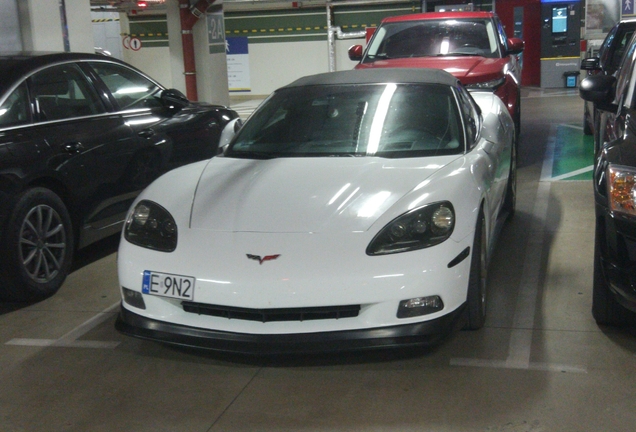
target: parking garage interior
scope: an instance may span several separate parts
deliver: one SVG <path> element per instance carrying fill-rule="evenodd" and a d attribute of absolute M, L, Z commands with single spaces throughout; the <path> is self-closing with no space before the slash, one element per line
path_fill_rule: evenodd
<path fill-rule="evenodd" d="M 617 1 L 561 2 L 571 14 L 574 29 L 555 44 L 542 33 L 542 13 L 552 13 L 555 2 L 504 0 L 457 5 L 430 1 L 215 1 L 159 0 L 155 1 L 69 0 L 0 0 L 0 51 L 107 51 L 195 100 L 229 105 L 245 120 L 272 91 L 304 75 L 354 68 L 346 50 L 354 43 L 365 43 L 366 33 L 384 17 L 453 7 L 495 11 L 500 15 L 509 35 L 525 38 L 521 100 L 521 122 L 517 166 L 517 207 L 514 219 L 503 227 L 489 267 L 487 320 L 481 331 L 459 331 L 434 347 L 282 356 L 246 356 L 179 347 L 124 336 L 114 329 L 121 300 L 117 271 L 118 236 L 109 237 L 80 251 L 62 288 L 50 298 L 32 303 L 0 302 L 0 430 L 5 431 L 493 431 L 632 431 L 636 422 L 636 329 L 599 326 L 591 315 L 595 216 L 592 177 L 594 157 L 592 137 L 583 134 L 583 100 L 579 97 L 580 63 L 617 20 L 629 16 Z M 180 15 L 182 4 L 189 10 L 201 5 L 203 11 L 192 26 L 194 69 L 187 74 Z M 327 32 L 342 35 L 328 41 Z"/>

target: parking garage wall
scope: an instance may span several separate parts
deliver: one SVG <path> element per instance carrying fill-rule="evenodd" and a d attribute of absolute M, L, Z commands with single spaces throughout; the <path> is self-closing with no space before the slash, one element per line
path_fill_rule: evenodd
<path fill-rule="evenodd" d="M 239 39 L 245 48 L 241 62 L 229 64 L 244 68 L 236 73 L 245 75 L 240 85 L 230 85 L 230 92 L 235 96 L 260 97 L 305 75 L 329 71 L 329 57 L 327 35 L 327 7 L 310 7 L 292 8 L 285 9 L 263 10 L 225 11 L 223 23 L 225 36 L 231 46 L 232 39 Z M 180 37 L 169 43 L 168 20 L 165 14 L 141 14 L 136 16 L 120 14 L 122 59 L 135 66 L 169 87 L 174 87 L 183 91 L 182 61 L 177 54 Z M 375 4 L 338 5 L 332 8 L 332 25 L 340 27 L 346 33 L 377 26 L 384 17 L 422 12 L 422 2 L 418 0 Z M 356 63 L 349 60 L 347 50 L 352 45 L 365 43 L 364 38 L 357 39 L 335 40 L 335 70 L 352 69 Z M 218 78 L 227 79 L 227 74 L 210 66 L 200 67 L 197 61 L 197 73 L 209 81 Z M 218 103 L 223 103 L 217 95 L 200 95 L 200 100 Z M 202 32 L 210 32 L 210 28 L 196 31 L 195 41 L 206 38 Z M 491 9 L 492 2 L 479 2 L 477 9 Z M 130 45 L 131 38 L 138 39 L 139 45 Z M 197 57 L 207 54 L 197 49 Z M 168 58 L 173 64 L 167 63 Z M 207 89 L 209 85 L 201 87 Z"/>
<path fill-rule="evenodd" d="M 249 79 L 248 85 L 232 93 L 253 96 L 267 95 L 277 88 L 305 75 L 329 71 L 326 7 L 318 8 L 300 8 L 292 10 L 268 10 L 224 13 L 224 32 L 226 38 L 244 38 L 247 43 L 248 68 L 245 72 Z M 171 57 L 168 39 L 168 21 L 166 15 L 147 15 L 129 16 L 121 13 L 120 20 L 122 51 L 121 58 L 170 87 L 180 88 L 180 84 L 173 79 L 174 72 L 165 60 Z M 421 0 L 376 5 L 342 6 L 333 8 L 332 25 L 340 26 L 345 33 L 377 26 L 384 17 L 421 12 Z M 356 64 L 348 59 L 347 49 L 354 44 L 364 44 L 364 39 L 336 40 L 336 70 L 352 69 Z M 136 38 L 141 44 L 132 47 L 128 38 Z M 198 73 L 206 73 L 198 69 Z"/>
<path fill-rule="evenodd" d="M 120 35 L 121 31 L 120 26 L 120 14 L 116 12 L 92 12 L 91 16 L 93 27 L 93 32 L 95 43 L 95 47 L 105 51 L 113 57 L 119 59 L 123 59 L 122 54 L 122 39 Z"/>
<path fill-rule="evenodd" d="M 241 38 L 246 40 L 248 61 L 245 67 L 250 69 L 244 73 L 249 77 L 249 86 L 233 89 L 230 84 L 230 91 L 237 94 L 264 95 L 305 75 L 329 71 L 329 57 L 327 35 L 327 8 L 304 8 L 288 10 L 267 10 L 243 12 L 225 12 L 225 38 Z M 332 8 L 332 25 L 341 27 L 343 32 L 351 32 L 377 26 L 384 17 L 418 12 L 422 9 L 420 0 L 388 4 L 345 6 L 340 6 Z M 348 59 L 347 49 L 354 44 L 364 44 L 364 38 L 356 39 L 337 40 L 335 44 L 335 70 L 352 69 L 356 63 Z"/>
<path fill-rule="evenodd" d="M 0 0 L 0 10 L 2 10 L 2 14 L 0 14 L 0 51 L 22 51 L 22 46 L 21 35 L 19 23 L 18 8 L 15 0 Z"/>
<path fill-rule="evenodd" d="M 169 64 L 166 60 L 170 58 L 170 52 L 168 40 L 168 27 L 166 15 L 154 15 L 128 16 L 122 13 L 120 17 L 121 38 L 122 50 L 121 59 L 138 68 L 158 81 L 168 87 L 174 87 L 172 80 L 172 72 Z"/>

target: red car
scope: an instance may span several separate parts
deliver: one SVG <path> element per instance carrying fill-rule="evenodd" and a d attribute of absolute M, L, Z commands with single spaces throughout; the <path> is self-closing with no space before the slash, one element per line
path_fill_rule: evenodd
<path fill-rule="evenodd" d="M 414 67 L 443 69 L 455 76 L 470 90 L 494 91 L 505 103 L 515 123 L 518 134 L 520 123 L 520 67 L 516 55 L 523 51 L 524 43 L 521 39 L 507 37 L 502 24 L 496 14 L 489 12 L 435 12 L 391 17 L 383 20 L 370 41 L 364 54 L 362 45 L 355 45 L 349 49 L 349 59 L 360 62 L 355 69 L 398 67 Z"/>

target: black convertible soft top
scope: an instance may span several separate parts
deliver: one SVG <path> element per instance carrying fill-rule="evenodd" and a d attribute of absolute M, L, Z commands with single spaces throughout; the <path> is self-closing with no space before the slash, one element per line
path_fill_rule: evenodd
<path fill-rule="evenodd" d="M 317 85 L 362 84 L 387 83 L 443 84 L 442 85 L 454 86 L 458 83 L 458 79 L 454 77 L 449 73 L 443 70 L 438 69 L 418 68 L 382 68 L 378 69 L 351 70 L 317 74 L 301 78 L 284 87 L 293 87 Z"/>

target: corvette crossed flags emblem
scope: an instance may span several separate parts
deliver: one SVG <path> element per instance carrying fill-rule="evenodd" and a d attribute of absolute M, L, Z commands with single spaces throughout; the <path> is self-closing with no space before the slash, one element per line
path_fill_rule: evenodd
<path fill-rule="evenodd" d="M 248 259 L 254 260 L 259 262 L 260 266 L 261 264 L 262 266 L 263 262 L 277 259 L 280 255 L 281 254 L 271 255 L 267 255 L 263 257 L 257 255 L 247 254 L 246 254 Z"/>

